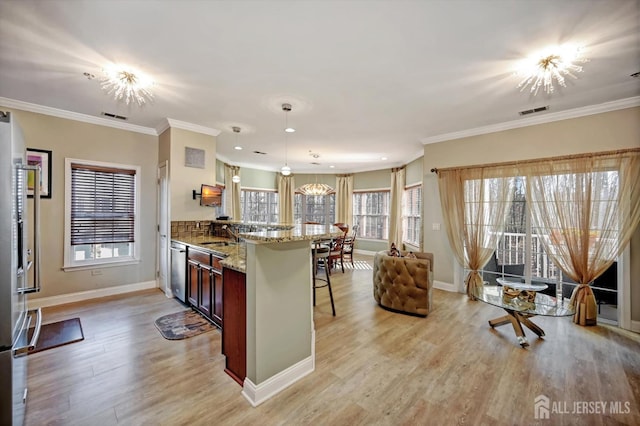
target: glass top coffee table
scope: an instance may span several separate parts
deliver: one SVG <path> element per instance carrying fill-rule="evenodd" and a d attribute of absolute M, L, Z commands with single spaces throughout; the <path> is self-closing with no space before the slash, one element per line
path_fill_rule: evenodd
<path fill-rule="evenodd" d="M 485 303 L 504 309 L 508 315 L 488 321 L 492 328 L 508 324 L 512 325 L 519 343 L 523 348 L 529 345 L 522 328 L 523 324 L 541 338 L 545 335 L 544 331 L 529 319 L 537 315 L 557 317 L 572 316 L 576 311 L 569 306 L 567 300 L 557 304 L 556 298 L 531 290 L 514 288 L 510 286 L 517 283 L 509 283 L 506 287 L 487 285 L 478 288 L 474 294 L 477 299 Z"/>

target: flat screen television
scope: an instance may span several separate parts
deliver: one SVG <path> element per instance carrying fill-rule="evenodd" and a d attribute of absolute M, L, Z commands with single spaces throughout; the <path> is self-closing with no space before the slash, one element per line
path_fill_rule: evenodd
<path fill-rule="evenodd" d="M 216 207 L 220 206 L 222 201 L 222 188 L 218 186 L 203 184 L 201 186 L 201 193 L 200 204 L 201 206 Z"/>

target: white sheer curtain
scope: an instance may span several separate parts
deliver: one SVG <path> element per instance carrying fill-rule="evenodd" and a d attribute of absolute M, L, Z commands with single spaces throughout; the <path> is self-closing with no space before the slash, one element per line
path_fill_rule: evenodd
<path fill-rule="evenodd" d="M 595 154 L 585 157 L 542 161 L 537 163 L 520 166 L 521 173 L 527 177 L 528 198 L 532 216 L 532 223 L 538 234 L 547 236 L 541 240 L 546 252 L 553 261 L 566 275 L 579 284 L 574 290 L 570 303 L 576 310 L 574 322 L 584 325 L 595 325 L 597 321 L 597 304 L 592 290 L 589 285 L 611 265 L 628 243 L 640 220 L 640 149 L 608 154 Z"/>
<path fill-rule="evenodd" d="M 405 184 L 405 167 L 398 168 L 392 168 L 391 173 L 390 211 L 389 232 L 388 240 L 390 247 L 393 242 L 400 250 L 402 247 L 402 239 L 403 235 L 402 220 L 402 201 Z"/>
<path fill-rule="evenodd" d="M 279 222 L 282 224 L 294 224 L 294 205 L 295 183 L 293 175 L 285 176 L 278 174 L 278 188 Z"/>
<path fill-rule="evenodd" d="M 224 166 L 224 175 L 225 189 L 224 193 L 225 199 L 225 214 L 234 219 L 235 220 L 241 220 L 240 193 L 241 190 L 240 183 L 234 183 L 232 179 L 234 175 L 239 175 L 240 171 L 240 167 L 226 164 Z"/>
<path fill-rule="evenodd" d="M 336 212 L 335 223 L 344 223 L 349 225 L 353 225 L 353 174 L 348 174 L 346 175 L 337 175 L 336 180 L 336 193 L 335 197 L 336 207 Z"/>
<path fill-rule="evenodd" d="M 483 285 L 483 280 L 478 271 L 485 265 L 492 255 L 503 232 L 513 193 L 514 173 L 512 167 L 487 169 L 479 168 L 452 169 L 438 170 L 439 190 L 444 222 L 452 250 L 459 263 L 470 271 L 465 280 L 466 293 L 473 300 L 476 289 Z"/>

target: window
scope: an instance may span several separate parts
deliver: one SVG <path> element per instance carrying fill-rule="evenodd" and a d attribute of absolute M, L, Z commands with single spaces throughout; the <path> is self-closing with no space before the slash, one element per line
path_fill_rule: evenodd
<path fill-rule="evenodd" d="M 71 159 L 65 160 L 65 254 L 65 269 L 137 261 L 139 257 L 138 184 L 140 170 L 139 166 L 132 166 Z"/>
<path fill-rule="evenodd" d="M 422 186 L 418 185 L 409 188 L 405 188 L 403 195 L 402 217 L 403 225 L 403 242 L 420 247 L 421 212 L 421 204 Z"/>
<path fill-rule="evenodd" d="M 513 201 L 507 215 L 504 233 L 498 241 L 496 252 L 498 271 L 486 265 L 483 275 L 484 280 L 492 282 L 498 277 L 502 276 L 522 279 L 523 281 L 547 284 L 550 288 L 542 292 L 556 296 L 556 290 L 560 290 L 556 283 L 562 282 L 562 296 L 568 299 L 576 285 L 570 278 L 563 274 L 561 269 L 554 264 L 544 248 L 541 240 L 555 238 L 542 228 L 538 229 L 533 226 L 528 204 L 526 188 L 527 182 L 525 177 L 514 177 Z M 617 263 L 615 263 L 591 285 L 598 302 L 599 318 L 617 321 Z M 617 183 L 617 172 L 602 172 L 612 176 L 611 188 L 615 187 Z M 601 228 L 601 224 L 591 224 L 595 228 Z"/>
<path fill-rule="evenodd" d="M 298 224 L 309 222 L 316 222 L 327 225 L 334 223 L 335 213 L 335 194 L 314 196 L 310 195 L 296 194 L 294 196 L 294 222 Z"/>
<path fill-rule="evenodd" d="M 265 223 L 278 223 L 278 193 L 273 191 L 242 190 L 240 200 L 242 221 L 246 222 Z"/>
<path fill-rule="evenodd" d="M 383 240 L 388 239 L 389 205 L 390 194 L 389 191 L 374 191 L 370 192 L 359 192 L 353 194 L 353 215 L 354 225 L 358 225 L 358 236 L 364 238 L 376 239 Z"/>

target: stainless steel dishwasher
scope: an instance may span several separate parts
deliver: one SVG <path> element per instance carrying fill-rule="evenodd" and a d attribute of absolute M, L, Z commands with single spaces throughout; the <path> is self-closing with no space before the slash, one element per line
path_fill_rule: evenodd
<path fill-rule="evenodd" d="M 186 304 L 186 245 L 172 241 L 171 244 L 171 287 L 173 295 L 182 302 Z"/>

